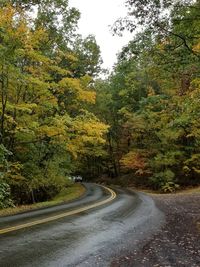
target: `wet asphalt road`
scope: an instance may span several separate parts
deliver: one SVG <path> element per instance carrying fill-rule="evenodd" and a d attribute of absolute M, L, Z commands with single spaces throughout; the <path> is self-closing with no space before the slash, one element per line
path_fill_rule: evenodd
<path fill-rule="evenodd" d="M 0 266 L 3 267 L 30 267 L 55 267 L 73 266 L 88 267 L 98 266 L 103 267 L 109 266 L 113 259 L 120 257 L 124 253 L 137 247 L 139 241 L 149 236 L 162 225 L 164 219 L 162 213 L 156 208 L 152 199 L 141 193 L 134 193 L 125 189 L 113 188 L 117 195 L 117 197 L 109 203 L 103 205 L 77 214 L 46 223 L 0 235 Z M 8 217 L 0 217 L 0 229 L 41 219 L 59 214 L 95 203 L 103 200 L 109 198 L 110 193 L 98 185 L 86 183 L 87 192 L 82 198 L 71 203 Z"/>

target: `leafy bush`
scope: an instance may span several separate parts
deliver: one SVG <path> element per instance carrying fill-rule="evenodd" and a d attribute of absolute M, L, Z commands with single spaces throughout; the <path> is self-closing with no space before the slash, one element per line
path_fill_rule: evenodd
<path fill-rule="evenodd" d="M 9 167 L 8 164 L 7 159 L 6 159 L 8 155 L 11 155 L 11 152 L 8 151 L 2 143 L 0 146 L 0 209 L 14 206 L 10 196 L 11 194 L 10 190 L 10 186 L 8 185 L 4 179 L 5 175 L 7 172 Z"/>
<path fill-rule="evenodd" d="M 151 176 L 150 181 L 154 189 L 159 190 L 160 190 L 166 193 L 167 192 L 172 192 L 176 191 L 179 187 L 174 181 L 175 174 L 169 169 L 166 169 L 165 171 L 157 173 L 152 177 Z"/>
<path fill-rule="evenodd" d="M 0 177 L 2 177 L 4 173 L 4 172 L 8 170 L 8 163 L 6 158 L 8 157 L 6 156 L 12 155 L 12 153 L 6 149 L 6 147 L 2 144 L 0 144 Z"/>
<path fill-rule="evenodd" d="M 177 184 L 173 182 L 168 182 L 163 186 L 161 187 L 163 188 L 161 188 L 163 192 L 167 193 L 167 192 L 171 193 L 174 192 L 178 189 L 179 189 L 180 186 Z"/>
<path fill-rule="evenodd" d="M 14 205 L 10 197 L 10 189 L 9 185 L 5 182 L 4 181 L 0 181 L 0 209 L 11 207 L 14 207 Z"/>

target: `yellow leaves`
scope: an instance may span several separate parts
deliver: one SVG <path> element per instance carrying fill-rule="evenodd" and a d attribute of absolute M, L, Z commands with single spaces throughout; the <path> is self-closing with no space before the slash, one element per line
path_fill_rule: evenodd
<path fill-rule="evenodd" d="M 17 9 L 17 10 L 10 6 L 6 6 L 0 10 L 0 28 L 2 29 L 1 33 L 3 37 L 4 45 L 6 45 L 6 49 L 9 46 L 13 46 L 15 51 L 17 52 L 19 56 L 26 56 L 33 60 L 44 64 L 44 63 L 48 64 L 50 63 L 48 58 L 38 53 L 38 49 L 42 46 L 40 45 L 46 41 L 47 41 L 48 36 L 45 30 L 40 28 L 38 29 L 31 29 L 30 24 L 30 19 L 28 18 L 26 13 L 21 10 Z"/>
<path fill-rule="evenodd" d="M 44 29 L 40 28 L 34 31 L 29 31 L 29 36 L 28 34 L 26 43 L 25 48 L 29 49 L 35 47 L 33 48 L 38 49 L 41 45 L 41 43 L 46 42 L 48 39 L 48 35 L 46 31 Z"/>
<path fill-rule="evenodd" d="M 69 70 L 58 67 L 60 66 L 54 65 L 50 65 L 49 68 L 50 72 L 51 71 L 57 72 L 55 73 L 65 76 L 73 74 L 69 71 Z"/>
<path fill-rule="evenodd" d="M 119 91 L 119 96 L 121 97 L 128 96 L 128 90 L 127 89 L 123 89 Z"/>
<path fill-rule="evenodd" d="M 82 76 L 80 79 L 81 84 L 83 88 L 89 87 L 87 86 L 92 82 L 92 78 L 88 75 L 84 75 L 86 76 Z"/>
<path fill-rule="evenodd" d="M 91 138 L 95 137 L 95 140 L 98 142 L 103 143 L 106 141 L 101 137 L 103 137 L 103 133 L 104 135 L 108 128 L 108 126 L 103 123 L 102 123 L 96 119 L 92 119 L 88 120 L 89 119 L 81 117 L 77 117 L 74 121 L 73 127 L 76 132 L 81 135 L 82 140 L 85 141 L 92 140 L 89 138 Z"/>
<path fill-rule="evenodd" d="M 79 89 L 80 85 L 80 83 L 79 79 L 69 78 L 63 78 L 59 83 L 60 87 L 65 88 L 63 89 L 68 89 L 70 92 L 70 90 L 74 91 Z"/>
<path fill-rule="evenodd" d="M 52 138 L 57 137 L 63 139 L 61 140 L 65 140 L 67 137 L 67 133 L 64 121 L 62 117 L 55 117 L 51 122 L 51 123 L 40 126 L 37 130 L 37 134 L 42 138 L 47 137 L 45 136 Z"/>
<path fill-rule="evenodd" d="M 19 182 L 22 180 L 24 180 L 24 178 L 21 174 L 20 172 L 22 168 L 22 164 L 21 164 L 18 162 L 14 162 L 12 163 L 11 163 L 9 167 L 9 171 L 7 172 L 6 177 L 11 180 L 10 182 L 11 184 Z"/>
<path fill-rule="evenodd" d="M 42 65 L 46 64 L 47 65 L 52 63 L 50 59 L 49 58 L 34 50 L 28 50 L 26 54 L 26 55 L 30 60 L 40 63 L 37 65 L 37 69 L 38 68 Z"/>
<path fill-rule="evenodd" d="M 49 89 L 50 88 L 50 84 L 49 83 L 42 80 L 36 77 L 31 76 L 27 78 L 27 83 L 30 83 L 28 84 L 34 87 L 34 92 L 36 93 L 40 92 L 39 93 L 43 92 L 44 94 L 45 90 L 47 94 L 48 96 L 48 90 L 47 92 L 46 89 Z"/>
<path fill-rule="evenodd" d="M 63 52 L 62 50 L 58 49 L 56 52 L 56 56 L 57 54 L 56 59 L 57 63 L 59 63 L 64 59 L 72 63 L 74 62 L 78 62 L 76 61 L 78 60 L 76 56 L 70 52 Z"/>
<path fill-rule="evenodd" d="M 46 99 L 46 101 L 48 101 L 49 106 L 57 108 L 58 102 L 57 104 L 57 99 L 53 96 Z"/>
<path fill-rule="evenodd" d="M 193 46 L 193 51 L 197 53 L 200 53 L 200 42 L 197 43 L 197 44 Z"/>
<path fill-rule="evenodd" d="M 57 116 L 50 121 L 46 121 L 45 125 L 42 125 L 36 129 L 36 136 L 41 140 L 49 136 L 50 143 L 55 143 L 60 144 L 62 143 L 66 150 L 76 159 L 80 155 L 84 155 L 90 153 L 92 148 L 94 155 L 96 150 L 99 153 L 98 147 L 100 147 L 105 144 L 105 140 L 104 136 L 108 130 L 108 126 L 101 122 L 93 115 L 89 113 L 84 114 L 79 116 L 73 119 L 66 115 L 62 116 Z"/>
<path fill-rule="evenodd" d="M 57 136 L 63 133 L 62 129 L 57 128 L 59 127 L 53 126 L 43 125 L 45 126 L 41 126 L 38 130 L 39 136 L 44 137 L 44 136 L 53 137 Z"/>
<path fill-rule="evenodd" d="M 166 46 L 170 45 L 170 41 L 171 42 L 169 37 L 166 37 L 166 38 L 159 42 L 156 42 L 158 43 L 154 46 L 161 52 L 164 52 L 166 48 Z"/>
<path fill-rule="evenodd" d="M 6 121 L 12 124 L 16 123 L 13 117 L 7 114 L 5 114 L 5 117 Z"/>
<path fill-rule="evenodd" d="M 165 48 L 168 43 L 168 42 L 163 41 L 163 42 L 158 43 L 156 46 L 156 47 L 160 52 L 164 52 L 165 50 Z"/>
<path fill-rule="evenodd" d="M 183 168 L 182 169 L 185 175 L 189 175 L 191 171 L 191 169 L 187 166 L 183 166 Z"/>
<path fill-rule="evenodd" d="M 80 116 L 76 118 L 72 121 L 71 129 L 70 129 L 72 133 L 71 137 L 67 146 L 68 151 L 72 154 L 75 159 L 78 155 L 82 154 L 86 154 L 90 153 L 90 149 L 93 147 L 97 147 L 104 144 L 105 142 L 104 136 L 108 130 L 109 127 L 103 123 L 100 122 L 96 117 L 91 114 L 87 113 L 87 114 Z"/>
<path fill-rule="evenodd" d="M 9 45 L 10 44 L 12 45 L 17 43 L 21 45 L 27 37 L 29 30 L 27 23 L 28 20 L 24 13 L 16 10 L 10 6 L 8 6 L 3 8 L 0 11 L 0 26 L 3 30 L 4 36 L 4 41 L 7 41 Z"/>
<path fill-rule="evenodd" d="M 77 149 L 77 145 L 78 145 L 80 144 L 69 143 L 65 145 L 67 146 L 66 147 L 67 151 L 69 151 L 75 160 L 76 158 L 77 160 L 78 154 L 78 152 L 81 150 Z"/>
<path fill-rule="evenodd" d="M 62 93 L 66 92 L 75 96 L 75 98 L 76 98 L 81 101 L 94 104 L 96 99 L 96 93 L 90 90 L 89 89 L 86 85 L 87 84 L 89 80 L 88 77 L 85 77 L 81 79 L 69 78 L 63 78 L 59 83 L 60 90 Z"/>
<path fill-rule="evenodd" d="M 2 8 L 0 10 L 0 24 L 5 27 L 9 25 L 13 20 L 14 14 L 15 14 L 15 10 L 10 6 L 6 6 L 8 7 Z"/>
<path fill-rule="evenodd" d="M 92 78 L 87 75 L 79 78 L 73 78 L 75 72 L 79 66 L 79 61 L 72 52 L 61 51 L 57 48 L 53 48 L 44 43 L 50 38 L 45 30 L 41 29 L 35 29 L 23 12 L 17 11 L 10 7 L 0 10 L 0 31 L 2 29 L 3 34 L 0 32 L 1 45 L 0 50 L 0 59 L 3 59 L 2 68 L 3 66 L 2 76 L 7 75 L 5 80 L 8 84 L 5 90 L 7 101 L 5 120 L 5 128 L 8 133 L 14 140 L 15 153 L 21 157 L 24 162 L 30 158 L 30 164 L 34 163 L 32 159 L 36 157 L 35 152 L 41 146 L 41 153 L 46 153 L 43 148 L 55 148 L 55 161 L 58 153 L 58 155 L 71 158 L 71 154 L 75 159 L 80 155 L 102 155 L 102 148 L 105 143 L 105 135 L 109 127 L 102 123 L 92 114 L 83 110 L 87 108 L 87 104 L 94 104 L 96 99 L 96 94 L 93 88 Z M 20 170 L 17 170 L 12 173 L 13 178 L 20 181 Z M 37 178 L 37 172 L 32 174 Z M 69 160 L 65 158 L 63 162 Z"/>
<path fill-rule="evenodd" d="M 200 89 L 200 78 L 197 78 L 195 79 L 191 82 L 191 89 Z"/>
<path fill-rule="evenodd" d="M 36 129 L 37 135 L 40 139 L 42 139 L 46 137 L 52 138 L 51 142 L 67 142 L 69 138 L 69 127 L 71 124 L 70 118 L 67 116 L 57 116 L 55 117 L 48 121 L 48 119 L 44 125 L 42 125 Z"/>
<path fill-rule="evenodd" d="M 154 96 L 155 94 L 155 92 L 153 88 L 151 87 L 153 86 L 149 86 L 148 89 L 148 96 Z"/>
<path fill-rule="evenodd" d="M 66 151 L 70 152 L 75 160 L 79 155 L 83 155 L 91 153 L 91 150 L 97 149 L 97 152 L 100 153 L 98 147 L 102 146 L 105 142 L 104 136 L 108 129 L 108 126 L 102 123 L 92 114 L 87 113 L 77 117 L 73 119 L 66 115 L 64 116 L 57 116 L 50 121 L 49 123 L 47 122 L 43 125 L 36 129 L 36 137 L 42 140 L 48 137 L 50 143 L 54 143 L 61 144 L 65 145 Z"/>
<path fill-rule="evenodd" d="M 159 51 L 164 52 L 165 48 L 165 44 L 163 43 L 158 43 L 156 46 L 156 47 Z"/>
<path fill-rule="evenodd" d="M 28 114 L 32 113 L 33 109 L 37 108 L 37 105 L 33 103 L 23 103 L 19 104 L 11 105 L 9 106 L 13 108 L 11 109 L 17 109 L 15 110 L 19 111 L 27 113 L 30 113 Z"/>
<path fill-rule="evenodd" d="M 85 91 L 81 90 L 80 92 L 79 90 L 78 98 L 79 100 L 93 104 L 95 104 L 96 98 L 96 93 L 91 91 Z"/>

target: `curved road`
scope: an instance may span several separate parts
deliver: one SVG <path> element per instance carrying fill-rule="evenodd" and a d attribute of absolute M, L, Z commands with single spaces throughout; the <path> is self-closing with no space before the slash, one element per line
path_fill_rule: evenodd
<path fill-rule="evenodd" d="M 94 184 L 89 183 L 84 184 L 87 189 L 86 194 L 81 198 L 70 203 L 43 209 L 33 211 L 22 214 L 0 218 L 0 266 L 5 267 L 19 267 L 28 266 L 35 267 L 54 267 L 75 266 L 86 267 L 100 266 L 104 267 L 109 266 L 113 259 L 122 255 L 124 251 L 135 249 L 140 240 L 152 234 L 163 223 L 163 215 L 155 206 L 153 200 L 145 195 L 118 188 L 110 189 Z"/>

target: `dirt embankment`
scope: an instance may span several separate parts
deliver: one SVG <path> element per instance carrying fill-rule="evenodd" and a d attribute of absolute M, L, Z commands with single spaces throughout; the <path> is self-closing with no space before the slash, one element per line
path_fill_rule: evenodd
<path fill-rule="evenodd" d="M 166 219 L 165 225 L 152 237 L 148 240 L 145 240 L 141 242 L 136 250 L 130 252 L 113 262 L 111 266 L 114 267 L 155 267 L 200 267 L 200 192 L 193 193 L 183 193 L 168 195 L 151 195 L 159 209 L 164 212 Z"/>

